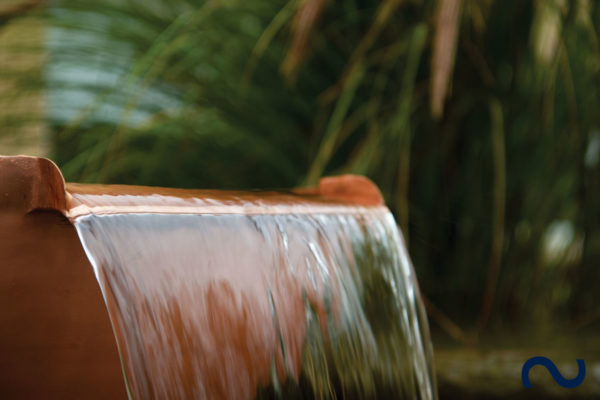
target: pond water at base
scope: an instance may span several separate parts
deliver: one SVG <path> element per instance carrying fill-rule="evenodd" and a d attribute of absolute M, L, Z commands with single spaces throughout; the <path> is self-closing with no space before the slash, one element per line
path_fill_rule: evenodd
<path fill-rule="evenodd" d="M 177 214 L 141 214 L 89 215 L 76 218 L 75 226 L 101 287 L 117 341 L 129 395 L 134 399 L 173 398 L 245 399 L 262 398 L 381 398 L 434 399 L 436 392 L 430 341 L 416 280 L 399 232 L 391 214 L 386 211 L 374 210 L 351 214 L 207 215 Z"/>

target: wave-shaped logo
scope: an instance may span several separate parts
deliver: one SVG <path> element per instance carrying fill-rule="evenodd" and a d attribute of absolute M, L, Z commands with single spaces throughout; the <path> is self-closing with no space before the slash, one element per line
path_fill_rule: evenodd
<path fill-rule="evenodd" d="M 522 368 L 522 383 L 525 388 L 529 388 L 532 386 L 529 377 L 529 372 L 531 368 L 537 365 L 541 365 L 547 369 L 556 383 L 565 388 L 574 388 L 580 385 L 585 380 L 586 370 L 584 359 L 577 359 L 578 369 L 578 375 L 572 379 L 565 379 L 558 370 L 555 364 L 548 358 L 540 356 L 536 356 L 529 359 L 525 362 Z"/>

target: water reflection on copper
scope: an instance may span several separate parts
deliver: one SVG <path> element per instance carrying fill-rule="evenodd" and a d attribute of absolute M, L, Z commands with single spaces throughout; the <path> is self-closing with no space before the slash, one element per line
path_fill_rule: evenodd
<path fill-rule="evenodd" d="M 87 207 L 83 216 L 70 213 L 102 289 L 119 346 L 130 394 L 134 398 L 195 398 L 250 399 L 271 394 L 285 399 L 290 389 L 309 398 L 358 397 L 433 398 L 435 390 L 430 357 L 430 345 L 413 272 L 392 215 L 381 205 L 347 204 L 311 194 L 180 192 L 163 194 L 109 195 L 87 192 L 72 195 L 74 208 Z"/>

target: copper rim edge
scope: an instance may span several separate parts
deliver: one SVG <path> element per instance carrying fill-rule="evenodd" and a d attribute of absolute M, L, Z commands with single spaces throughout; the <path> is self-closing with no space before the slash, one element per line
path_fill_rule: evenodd
<path fill-rule="evenodd" d="M 322 178 L 317 187 L 294 189 L 290 191 L 231 191 L 178 189 L 119 185 L 87 185 L 66 183 L 60 170 L 52 161 L 44 158 L 24 156 L 0 156 L 0 209 L 19 209 L 25 213 L 40 210 L 56 210 L 71 220 L 89 214 L 105 215 L 127 213 L 196 214 L 244 214 L 248 215 L 271 214 L 341 214 L 371 212 L 378 210 L 387 211 L 381 193 L 375 184 L 367 178 L 354 175 L 346 175 Z"/>

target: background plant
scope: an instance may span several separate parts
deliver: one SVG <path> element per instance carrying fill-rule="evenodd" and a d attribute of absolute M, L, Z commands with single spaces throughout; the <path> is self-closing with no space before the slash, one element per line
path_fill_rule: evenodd
<path fill-rule="evenodd" d="M 600 180 L 600 55 L 595 28 L 600 20 L 600 7 L 594 1 L 402 0 L 220 0 L 61 0 L 46 8 L 49 30 L 44 82 L 53 156 L 69 180 L 170 186 L 227 188 L 284 187 L 314 183 L 324 174 L 354 173 L 367 175 L 379 185 L 407 239 L 432 319 L 456 340 L 465 342 L 493 328 L 546 331 L 563 325 L 573 329 L 597 329 L 600 244 L 600 203 L 596 198 Z"/>

